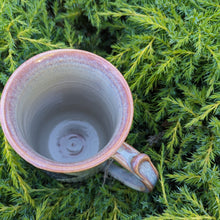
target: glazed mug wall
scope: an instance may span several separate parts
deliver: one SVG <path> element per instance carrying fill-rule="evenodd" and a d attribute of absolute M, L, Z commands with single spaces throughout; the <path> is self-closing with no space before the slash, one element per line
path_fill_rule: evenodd
<path fill-rule="evenodd" d="M 44 170 L 61 181 L 78 181 L 87 178 L 100 170 L 105 169 L 108 160 L 112 158 L 121 164 L 126 170 L 112 163 L 109 168 L 109 173 L 117 179 L 136 190 L 148 192 L 152 190 L 158 178 L 158 173 L 148 156 L 140 153 L 135 149 L 124 142 L 129 132 L 133 117 L 133 102 L 130 90 L 125 80 L 121 74 L 114 66 L 104 59 L 94 54 L 82 50 L 66 49 L 60 49 L 38 54 L 25 62 L 12 74 L 5 87 L 2 94 L 0 107 L 1 113 L 1 124 L 6 137 L 13 148 L 24 159 L 36 167 Z"/>

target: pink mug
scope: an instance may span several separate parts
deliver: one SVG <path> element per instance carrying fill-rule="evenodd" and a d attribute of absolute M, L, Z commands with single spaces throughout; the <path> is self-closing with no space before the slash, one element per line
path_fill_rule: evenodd
<path fill-rule="evenodd" d="M 127 83 L 120 72 L 106 60 L 92 53 L 80 50 L 70 49 L 61 49 L 41 53 L 24 62 L 12 75 L 8 81 L 3 91 L 0 106 L 0 114 L 1 126 L 8 141 L 15 151 L 24 159 L 34 166 L 43 170 L 61 181 L 80 181 L 99 171 L 108 168 L 108 173 L 131 188 L 141 191 L 150 192 L 156 184 L 158 177 L 158 172 L 147 155 L 143 154 L 124 142 L 128 134 L 133 118 L 133 102 L 131 92 Z M 107 165 L 111 158 L 117 161 L 123 168 L 113 163 Z"/>

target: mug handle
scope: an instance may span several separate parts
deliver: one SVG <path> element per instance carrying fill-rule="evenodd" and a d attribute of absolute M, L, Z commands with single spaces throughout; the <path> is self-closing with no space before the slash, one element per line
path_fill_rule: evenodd
<path fill-rule="evenodd" d="M 115 160 L 125 168 L 122 168 L 112 163 L 109 167 L 108 172 L 110 175 L 124 184 L 136 190 L 144 192 L 151 192 L 156 184 L 156 183 L 158 179 L 158 172 L 155 167 L 152 163 L 148 155 L 141 153 L 127 143 L 123 143 L 121 147 L 118 150 L 112 157 Z M 126 168 L 127 170 L 123 169 Z"/>

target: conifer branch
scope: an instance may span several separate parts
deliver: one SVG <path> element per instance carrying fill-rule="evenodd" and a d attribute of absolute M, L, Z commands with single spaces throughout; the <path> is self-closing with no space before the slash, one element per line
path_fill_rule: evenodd
<path fill-rule="evenodd" d="M 13 183 L 14 186 L 18 189 L 22 189 L 24 194 L 21 194 L 21 195 L 25 201 L 29 203 L 33 206 L 34 206 L 34 201 L 31 197 L 29 193 L 31 188 L 30 187 L 23 179 L 18 172 L 22 173 L 22 174 L 27 176 L 27 174 L 25 170 L 21 167 L 20 163 L 16 159 L 14 156 L 11 148 L 5 137 L 4 136 L 3 147 L 3 154 L 7 163 L 9 167 L 9 173 L 12 179 Z"/>
<path fill-rule="evenodd" d="M 169 204 L 167 198 L 167 196 L 165 186 L 165 181 L 163 175 L 163 170 L 165 154 L 165 147 L 163 143 L 162 147 L 161 156 L 160 166 L 158 168 L 160 178 L 160 182 L 163 195 L 164 200 L 164 204 L 165 204 L 167 208 L 169 208 Z"/>
<path fill-rule="evenodd" d="M 152 194 L 143 194 L 128 188 L 112 178 L 107 178 L 104 186 L 101 172 L 81 183 L 61 183 L 49 177 L 41 171 L 29 166 L 13 151 L 3 135 L 1 135 L 0 162 L 0 219 L 133 219 L 162 219 L 185 220 L 220 219 L 220 186 L 219 165 L 220 151 L 219 147 L 220 127 L 220 85 L 219 26 L 220 6 L 217 0 L 206 1 L 202 0 L 176 2 L 169 0 L 146 1 L 142 0 L 137 1 L 131 0 L 109 2 L 109 0 L 84 0 L 75 2 L 71 0 L 38 0 L 0 0 L 0 73 L 1 89 L 5 85 L 10 75 L 19 65 L 32 56 L 46 50 L 60 48 L 77 48 L 93 52 L 106 58 L 116 66 L 125 77 L 132 91 L 134 99 L 134 119 L 131 132 L 127 141 L 135 146 L 141 152 L 148 153 L 152 160 L 158 168 L 159 174 L 159 181 Z"/>
<path fill-rule="evenodd" d="M 132 64 L 128 72 L 124 75 L 126 79 L 129 75 L 131 75 L 135 71 L 137 67 L 140 63 L 143 58 L 143 56 L 147 56 L 152 57 L 152 55 L 154 51 L 152 47 L 152 45 L 155 39 L 153 38 L 146 47 L 140 50 L 135 54 L 133 55 L 132 59 L 136 60 L 132 63 Z"/>

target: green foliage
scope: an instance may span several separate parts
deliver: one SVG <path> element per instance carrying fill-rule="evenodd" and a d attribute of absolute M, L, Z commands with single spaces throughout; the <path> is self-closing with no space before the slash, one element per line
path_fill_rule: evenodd
<path fill-rule="evenodd" d="M 159 172 L 159 181 L 153 193 L 147 195 L 128 188 L 115 180 L 108 178 L 104 182 L 102 174 L 98 174 L 82 183 L 66 184 L 60 183 L 25 162 L 14 152 L 1 131 L 0 166 L 0 219 L 140 219 L 220 219 L 220 82 L 220 26 L 219 22 L 220 12 L 220 6 L 217 0 L 204 1 L 198 0 L 175 1 L 171 0 L 128 0 L 124 1 L 92 0 L 55 0 L 30 0 L 0 0 L 0 81 L 2 89 L 9 77 L 17 67 L 27 59 L 34 55 L 47 50 L 59 48 L 77 48 L 87 50 L 98 54 L 106 58 L 120 70 L 128 82 L 133 94 L 135 111 L 133 125 L 127 141 L 141 151 L 150 155 Z"/>

